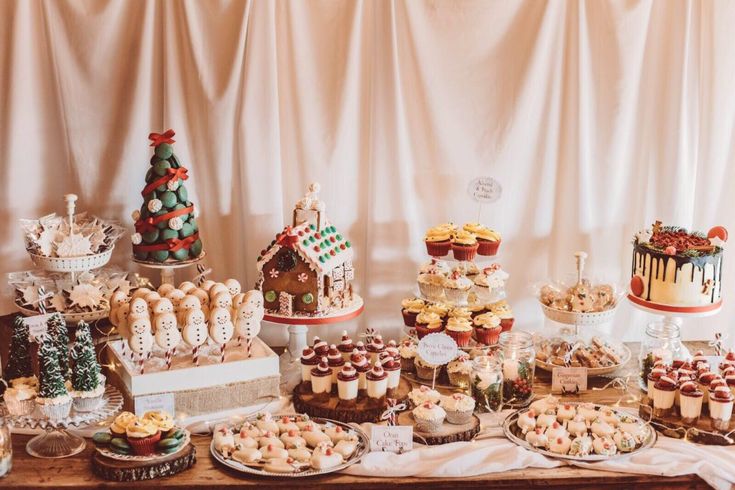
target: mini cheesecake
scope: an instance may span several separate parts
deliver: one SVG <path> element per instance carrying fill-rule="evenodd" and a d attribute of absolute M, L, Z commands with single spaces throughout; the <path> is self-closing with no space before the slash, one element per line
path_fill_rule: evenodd
<path fill-rule="evenodd" d="M 337 375 L 342 368 L 344 366 L 345 362 L 340 352 L 337 348 L 336 345 L 332 344 L 329 349 L 327 354 L 328 364 L 332 371 L 332 390 L 335 394 L 337 391 Z"/>
<path fill-rule="evenodd" d="M 340 343 L 337 347 L 342 356 L 342 357 L 345 362 L 348 362 L 353 350 L 354 350 L 354 345 L 352 341 L 348 335 L 346 331 L 342 331 L 342 337 Z"/>
<path fill-rule="evenodd" d="M 318 336 L 314 338 L 314 343 L 312 348 L 315 352 L 318 358 L 320 358 L 323 356 L 327 356 L 329 349 L 329 344 L 325 341 L 321 340 Z"/>
<path fill-rule="evenodd" d="M 312 391 L 317 399 L 320 401 L 329 401 L 332 383 L 332 370 L 329 366 L 328 361 L 326 357 L 322 357 L 321 360 L 317 366 L 311 370 L 311 381 Z"/>
<path fill-rule="evenodd" d="M 311 375 L 311 370 L 319 363 L 319 359 L 313 349 L 306 347 L 303 351 L 300 359 L 302 379 L 302 382 L 310 387 Z"/>
<path fill-rule="evenodd" d="M 350 358 L 350 362 L 357 372 L 358 376 L 358 395 L 364 397 L 367 393 L 367 383 L 366 374 L 370 371 L 371 367 L 366 357 L 355 348 Z"/>
<path fill-rule="evenodd" d="M 709 386 L 713 380 L 719 377 L 719 375 L 708 370 L 698 375 L 699 388 L 704 394 L 703 400 L 703 404 L 708 404 L 709 394 Z"/>
<path fill-rule="evenodd" d="M 355 406 L 356 404 L 358 393 L 358 373 L 351 363 L 347 362 L 344 365 L 337 375 L 337 382 L 339 402 L 341 406 Z"/>
<path fill-rule="evenodd" d="M 665 417 L 671 414 L 673 409 L 674 401 L 678 383 L 675 379 L 667 374 L 660 377 L 654 386 L 653 401 L 653 413 L 655 417 Z"/>
<path fill-rule="evenodd" d="M 370 362 L 374 364 L 379 360 L 380 355 L 386 348 L 381 335 L 376 335 L 366 348 L 369 355 Z"/>
<path fill-rule="evenodd" d="M 387 356 L 381 360 L 381 364 L 388 376 L 387 381 L 387 389 L 386 396 L 390 398 L 394 398 L 396 397 L 400 381 L 401 365 L 400 361 L 398 361 L 391 357 Z"/>
<path fill-rule="evenodd" d="M 712 429 L 717 431 L 728 432 L 733 409 L 733 402 L 735 398 L 727 386 L 717 385 L 710 393 L 709 408 L 710 416 L 712 423 Z"/>
<path fill-rule="evenodd" d="M 692 426 L 696 425 L 701 413 L 704 394 L 698 387 L 697 383 L 691 380 L 687 380 L 682 383 L 679 390 L 680 400 L 680 413 L 682 422 L 686 425 Z"/>
<path fill-rule="evenodd" d="M 667 372 L 665 368 L 661 366 L 657 366 L 652 369 L 649 373 L 647 377 L 647 389 L 648 397 L 652 403 L 653 398 L 654 388 L 655 384 L 661 376 L 665 375 Z"/>
<path fill-rule="evenodd" d="M 366 374 L 367 386 L 367 393 L 369 401 L 374 405 L 381 405 L 385 398 L 387 390 L 388 378 L 388 374 L 382 367 L 378 360 L 371 370 Z"/>

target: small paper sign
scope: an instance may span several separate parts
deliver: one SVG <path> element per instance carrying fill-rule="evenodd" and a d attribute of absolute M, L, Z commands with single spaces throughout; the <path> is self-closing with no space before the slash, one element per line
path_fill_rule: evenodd
<path fill-rule="evenodd" d="M 145 412 L 157 410 L 158 411 L 164 411 L 174 416 L 175 409 L 174 394 L 172 393 L 162 393 L 158 394 L 136 397 L 134 403 L 136 416 L 141 417 Z"/>
<path fill-rule="evenodd" d="M 373 425 L 371 433 L 370 444 L 371 451 L 382 451 L 400 453 L 406 452 L 412 450 L 413 446 L 413 426 L 387 426 Z"/>
<path fill-rule="evenodd" d="M 557 367 L 552 369 L 552 393 L 574 394 L 587 390 L 587 382 L 588 376 L 586 367 Z"/>
<path fill-rule="evenodd" d="M 473 200 L 482 203 L 492 203 L 500 199 L 502 192 L 502 187 L 496 179 L 489 177 L 479 177 L 470 181 L 468 188 L 468 193 Z"/>
<path fill-rule="evenodd" d="M 29 330 L 29 334 L 30 340 L 38 342 L 39 338 L 45 334 L 46 334 L 48 327 L 47 323 L 51 318 L 54 314 L 47 314 L 43 315 L 37 315 L 23 318 L 24 323 L 28 326 Z"/>
<path fill-rule="evenodd" d="M 417 351 L 419 356 L 428 363 L 434 365 L 441 365 L 446 364 L 456 358 L 458 354 L 458 347 L 456 342 L 449 336 L 443 333 L 434 333 L 425 336 L 419 341 Z"/>

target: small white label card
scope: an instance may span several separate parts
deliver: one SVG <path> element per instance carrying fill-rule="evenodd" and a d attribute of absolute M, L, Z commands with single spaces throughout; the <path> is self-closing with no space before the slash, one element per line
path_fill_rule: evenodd
<path fill-rule="evenodd" d="M 136 396 L 134 403 L 136 416 L 141 417 L 145 412 L 157 410 L 169 413 L 173 418 L 175 415 L 175 408 L 174 393 L 162 393 L 137 397 Z"/>
<path fill-rule="evenodd" d="M 382 451 L 400 453 L 406 452 L 412 450 L 413 446 L 413 426 L 389 426 L 373 425 L 371 433 L 370 444 L 371 451 Z"/>
<path fill-rule="evenodd" d="M 470 181 L 467 192 L 472 199 L 480 203 L 492 203 L 500 199 L 502 192 L 502 187 L 498 181 L 491 177 L 479 177 Z"/>
<path fill-rule="evenodd" d="M 555 367 L 552 371 L 552 393 L 574 394 L 587 390 L 587 367 Z"/>
<path fill-rule="evenodd" d="M 424 336 L 419 342 L 417 350 L 421 358 L 428 363 L 434 365 L 441 365 L 446 364 L 456 358 L 458 354 L 458 346 L 454 339 L 443 333 L 434 333 Z"/>
<path fill-rule="evenodd" d="M 45 334 L 46 334 L 48 327 L 47 323 L 54 314 L 53 313 L 49 314 L 30 316 L 23 319 L 24 323 L 28 326 L 29 332 L 30 340 L 38 342 L 38 339 Z"/>

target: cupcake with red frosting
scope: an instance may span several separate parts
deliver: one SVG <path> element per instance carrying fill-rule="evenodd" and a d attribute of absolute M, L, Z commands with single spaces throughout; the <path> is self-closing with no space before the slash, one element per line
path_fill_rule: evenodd
<path fill-rule="evenodd" d="M 719 385 L 710 392 L 709 405 L 709 411 L 712 424 L 712 429 L 721 432 L 728 432 L 733 409 L 733 403 L 735 398 L 727 386 Z"/>
<path fill-rule="evenodd" d="M 337 347 L 343 358 L 344 362 L 348 362 L 354 348 L 354 345 L 350 337 L 348 336 L 346 331 L 342 331 L 342 337 L 340 343 Z"/>
<path fill-rule="evenodd" d="M 379 360 L 380 354 L 384 352 L 386 347 L 380 334 L 374 336 L 371 342 L 366 347 L 368 354 L 369 359 L 371 363 L 375 364 Z"/>
<path fill-rule="evenodd" d="M 337 348 L 336 345 L 332 344 L 329 349 L 327 354 L 328 364 L 332 371 L 332 391 L 336 393 L 337 389 L 337 375 L 344 365 L 345 362 L 340 352 Z"/>
<path fill-rule="evenodd" d="M 351 365 L 356 369 L 358 376 L 358 396 L 365 396 L 367 392 L 367 381 L 366 376 L 371 368 L 370 364 L 365 356 L 360 353 L 358 349 L 354 349 L 350 359 Z"/>
<path fill-rule="evenodd" d="M 359 377 L 356 369 L 347 361 L 337 375 L 337 380 L 339 404 L 344 407 L 354 407 L 356 404 L 358 395 Z"/>
<path fill-rule="evenodd" d="M 316 354 L 312 348 L 307 347 L 302 351 L 302 355 L 300 359 L 302 378 L 302 382 L 306 385 L 310 386 L 311 376 L 311 370 L 319 363 L 319 359 Z"/>
<path fill-rule="evenodd" d="M 311 381 L 312 391 L 318 401 L 325 402 L 329 400 L 332 386 L 332 370 L 329 366 L 327 357 L 322 357 L 318 365 L 311 370 Z"/>
<path fill-rule="evenodd" d="M 653 392 L 653 413 L 655 417 L 665 417 L 671 414 L 673 410 L 674 400 L 678 384 L 676 380 L 667 374 L 661 376 L 655 384 Z"/>
<path fill-rule="evenodd" d="M 689 426 L 696 425 L 701 413 L 703 398 L 704 394 L 699 388 L 696 382 L 689 380 L 682 383 L 679 389 L 680 407 L 680 412 L 682 423 Z"/>
<path fill-rule="evenodd" d="M 370 404 L 378 406 L 382 405 L 386 397 L 388 380 L 388 373 L 384 370 L 379 361 L 377 361 L 370 371 L 366 374 L 368 399 Z"/>

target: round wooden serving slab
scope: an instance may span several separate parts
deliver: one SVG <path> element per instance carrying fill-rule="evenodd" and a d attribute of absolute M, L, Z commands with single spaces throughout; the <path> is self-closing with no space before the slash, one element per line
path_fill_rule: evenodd
<path fill-rule="evenodd" d="M 414 418 L 410 411 L 406 411 L 399 414 L 397 420 L 397 425 L 414 426 L 414 441 L 429 445 L 438 445 L 463 441 L 470 441 L 480 432 L 481 426 L 479 418 L 474 413 L 467 424 L 459 425 L 451 424 L 445 421 L 439 431 L 430 433 L 422 432 L 416 429 Z"/>
<path fill-rule="evenodd" d="M 385 402 L 378 406 L 372 403 L 366 396 L 358 398 L 356 405 L 352 407 L 343 406 L 337 395 L 333 393 L 328 402 L 318 401 L 307 385 L 301 383 L 294 388 L 292 399 L 296 413 L 305 413 L 312 417 L 331 419 L 346 423 L 378 422 L 386 407 Z M 410 383 L 401 377 L 397 392 L 396 399 L 400 401 L 404 400 L 412 388 Z"/>
<path fill-rule="evenodd" d="M 174 454 L 149 462 L 126 461 L 114 460 L 106 457 L 95 451 L 92 457 L 92 467 L 95 474 L 107 480 L 122 482 L 133 482 L 152 479 L 174 475 L 192 467 L 196 461 L 196 450 L 194 445 L 189 443 L 188 447 Z"/>

